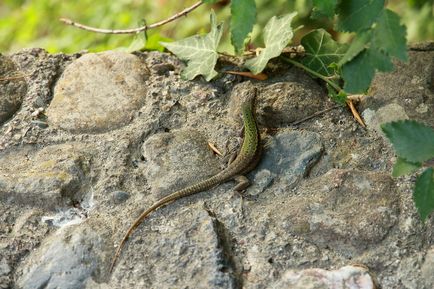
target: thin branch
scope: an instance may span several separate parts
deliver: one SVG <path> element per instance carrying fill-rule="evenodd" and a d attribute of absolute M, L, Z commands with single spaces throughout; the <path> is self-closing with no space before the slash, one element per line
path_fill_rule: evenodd
<path fill-rule="evenodd" d="M 27 74 L 23 74 L 21 75 L 17 75 L 6 77 L 0 77 L 0 81 L 7 81 L 11 80 L 22 79 L 26 77 L 26 76 L 30 76 Z"/>
<path fill-rule="evenodd" d="M 301 124 L 301 123 L 311 119 L 315 117 L 337 108 L 342 107 L 342 105 L 336 105 L 331 107 L 330 107 L 326 109 L 313 113 L 313 114 L 302 119 L 297 121 L 295 121 L 289 124 L 293 126 Z"/>
<path fill-rule="evenodd" d="M 286 57 L 281 57 L 283 60 L 293 65 L 302 69 L 319 78 L 326 82 L 338 92 L 342 91 L 342 88 L 341 88 L 335 83 L 331 81 L 325 76 L 309 68 L 298 62 Z"/>
<path fill-rule="evenodd" d="M 165 24 L 173 21 L 176 19 L 186 15 L 190 12 L 198 7 L 203 4 L 203 1 L 200 1 L 172 16 L 164 20 L 155 23 L 150 25 L 146 25 L 141 27 L 121 30 L 106 29 L 102 29 L 89 26 L 79 23 L 67 18 L 60 18 L 59 20 L 64 23 L 81 29 L 97 33 L 110 34 L 134 34 L 161 26 Z"/>

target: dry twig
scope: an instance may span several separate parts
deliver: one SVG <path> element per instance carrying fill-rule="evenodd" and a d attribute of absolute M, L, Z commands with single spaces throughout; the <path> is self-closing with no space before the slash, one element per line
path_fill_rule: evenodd
<path fill-rule="evenodd" d="M 19 74 L 21 75 L 16 75 L 5 77 L 0 77 L 0 81 L 7 81 L 11 80 L 22 79 L 26 77 L 27 76 L 29 75 L 26 74 Z"/>
<path fill-rule="evenodd" d="M 297 125 L 301 124 L 301 123 L 311 119 L 315 117 L 320 115 L 337 108 L 341 107 L 341 105 L 336 105 L 331 107 L 330 107 L 326 109 L 316 112 L 311 115 L 304 118 L 300 120 L 292 122 L 290 125 L 294 126 Z"/>
<path fill-rule="evenodd" d="M 198 7 L 203 4 L 203 1 L 199 1 L 191 6 L 164 20 L 155 23 L 150 25 L 146 25 L 141 27 L 128 29 L 119 30 L 109 29 L 103 29 L 89 26 L 79 23 L 67 18 L 60 18 L 59 20 L 64 23 L 81 29 L 97 33 L 110 34 L 134 34 L 161 26 L 165 24 L 173 21 L 176 19 L 186 15 L 190 12 Z"/>
<path fill-rule="evenodd" d="M 208 141 L 208 145 L 214 153 L 220 156 L 224 156 L 223 155 L 217 148 L 213 143 L 209 142 Z"/>
<path fill-rule="evenodd" d="M 353 101 L 350 99 L 349 98 L 346 102 L 346 103 L 350 109 L 353 115 L 356 120 L 362 127 L 366 128 L 366 126 L 364 122 L 354 105 Z"/>

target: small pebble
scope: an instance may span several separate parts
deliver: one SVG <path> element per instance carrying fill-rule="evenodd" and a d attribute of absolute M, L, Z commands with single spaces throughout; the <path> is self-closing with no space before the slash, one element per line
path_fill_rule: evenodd
<path fill-rule="evenodd" d="M 48 123 L 44 121 L 34 120 L 33 119 L 32 124 L 33 124 L 43 129 L 48 127 Z"/>
<path fill-rule="evenodd" d="M 116 204 L 119 204 L 125 201 L 130 197 L 129 193 L 128 193 L 124 191 L 116 191 L 112 193 L 113 195 L 113 199 Z"/>

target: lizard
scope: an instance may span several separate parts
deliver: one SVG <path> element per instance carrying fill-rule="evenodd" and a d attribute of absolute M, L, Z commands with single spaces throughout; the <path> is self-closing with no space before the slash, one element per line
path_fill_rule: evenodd
<path fill-rule="evenodd" d="M 109 271 L 111 273 L 117 261 L 126 242 L 135 229 L 141 224 L 144 219 L 154 211 L 176 200 L 201 192 L 208 190 L 218 185 L 233 179 L 239 183 L 233 189 L 240 192 L 249 186 L 249 180 L 243 175 L 254 169 L 260 160 L 262 150 L 260 140 L 260 135 L 256 121 L 255 114 L 255 104 L 257 92 L 257 88 L 252 88 L 247 90 L 241 104 L 241 111 L 243 122 L 243 141 L 240 149 L 235 159 L 229 163 L 227 167 L 215 175 L 163 197 L 157 201 L 140 215 L 132 224 L 124 235 L 119 244 L 111 263 Z"/>

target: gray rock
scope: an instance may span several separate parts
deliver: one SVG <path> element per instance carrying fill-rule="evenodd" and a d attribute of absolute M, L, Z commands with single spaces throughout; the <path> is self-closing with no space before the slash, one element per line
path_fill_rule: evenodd
<path fill-rule="evenodd" d="M 295 184 L 297 180 L 307 175 L 310 169 L 319 159 L 323 150 L 320 136 L 316 133 L 305 131 L 283 131 L 276 135 L 270 142 L 266 144 L 266 149 L 264 159 L 259 166 L 259 170 L 263 168 L 267 168 L 280 178 L 284 187 L 289 189 Z"/>
<path fill-rule="evenodd" d="M 5 258 L 2 258 L 0 261 L 0 276 L 5 276 L 9 274 L 11 270 Z"/>
<path fill-rule="evenodd" d="M 425 281 L 421 275 L 421 269 L 420 267 L 422 256 L 419 252 L 417 254 L 410 256 L 402 258 L 399 266 L 397 272 L 397 277 L 400 282 L 404 287 L 406 289 L 431 289 L 433 286 L 424 286 Z"/>
<path fill-rule="evenodd" d="M 282 190 L 277 189 L 275 193 L 285 193 L 296 185 L 298 181 L 308 174 L 310 169 L 319 159 L 323 151 L 323 147 L 321 141 L 320 136 L 316 133 L 304 131 L 287 131 L 283 130 L 265 141 L 265 148 L 262 160 L 256 169 L 255 178 L 249 193 L 253 195 L 257 195 L 263 192 L 267 186 L 269 186 L 273 180 L 277 178 Z"/>
<path fill-rule="evenodd" d="M 410 50 L 408 62 L 404 63 L 400 61 L 395 62 L 395 70 L 390 73 L 380 73 L 376 74 L 369 90 L 369 95 L 362 104 L 363 109 L 369 108 L 375 110 L 387 105 L 394 103 L 401 105 L 405 109 L 405 113 L 411 119 L 422 121 L 426 123 L 434 123 L 434 91 L 432 87 L 432 79 L 434 71 L 434 50 L 427 47 L 427 49 L 418 51 Z"/>
<path fill-rule="evenodd" d="M 125 202 L 130 196 L 131 195 L 127 192 L 121 191 L 114 191 L 116 192 L 112 192 L 113 196 L 113 199 L 116 204 L 119 204 Z"/>
<path fill-rule="evenodd" d="M 0 127 L 0 151 L 8 147 L 19 145 L 31 144 L 48 145 L 53 143 L 52 137 L 60 136 L 55 131 L 48 129 L 45 133 L 36 125 L 31 122 L 36 121 L 46 122 L 45 115 L 42 113 L 35 115 L 35 111 L 43 111 L 48 105 L 52 98 L 53 87 L 64 66 L 75 57 L 62 54 L 49 54 L 43 49 L 34 48 L 32 49 L 25 49 L 9 56 L 16 65 L 20 72 L 26 75 L 25 79 L 27 87 L 26 93 L 20 109 L 14 114 L 13 118 L 4 125 Z M 59 143 L 55 140 L 54 143 Z"/>
<path fill-rule="evenodd" d="M 53 288 L 75 289 L 84 288 L 88 278 L 92 278 L 92 275 L 100 268 L 101 264 L 99 255 L 103 248 L 104 242 L 99 234 L 94 230 L 85 226 L 80 227 L 67 227 L 60 230 L 55 234 L 45 240 L 45 241 L 37 251 L 32 252 L 28 261 L 19 269 L 20 275 L 17 282 L 19 288 L 25 289 L 42 288 Z"/>
<path fill-rule="evenodd" d="M 393 104 L 386 105 L 378 109 L 376 112 L 369 109 L 364 110 L 362 115 L 368 128 L 373 130 L 383 135 L 381 128 L 381 124 L 394 121 L 409 119 L 405 112 L 404 108 L 398 104 L 392 103 Z"/>
<path fill-rule="evenodd" d="M 317 87 L 317 84 L 310 82 L 308 86 L 295 80 L 289 81 L 287 79 L 266 85 L 256 85 L 258 89 L 257 103 L 256 104 L 258 113 L 257 114 L 258 122 L 263 126 L 271 128 L 284 127 L 289 125 L 293 122 L 304 118 L 324 108 L 324 100 L 326 100 L 326 96 L 320 87 Z M 229 105 L 229 115 L 233 118 L 237 118 L 239 114 L 239 105 L 235 105 L 240 102 L 239 97 L 242 95 L 238 91 L 243 89 L 250 84 L 246 82 L 239 85 L 235 86 L 231 94 L 233 96 Z"/>
<path fill-rule="evenodd" d="M 2 258 L 0 261 L 0 288 L 2 289 L 6 289 L 11 287 L 11 283 L 12 281 L 10 277 L 10 274 L 11 270 L 6 260 L 6 258 Z"/>
<path fill-rule="evenodd" d="M 23 73 L 19 71 L 13 61 L 8 57 L 4 56 L 0 54 L 0 125 L 9 119 L 20 107 L 26 92 L 27 87 L 26 82 L 24 77 L 20 78 L 19 79 L 19 75 L 23 75 Z"/>
<path fill-rule="evenodd" d="M 276 206 L 276 211 L 280 212 L 280 216 L 276 216 L 275 222 L 281 219 L 287 231 L 305 237 L 313 243 L 322 248 L 331 248 L 336 252 L 351 257 L 356 255 L 364 250 L 373 246 L 385 238 L 398 220 L 399 206 L 398 198 L 393 187 L 393 182 L 388 174 L 376 173 L 354 170 L 332 170 L 323 176 L 311 180 L 298 189 L 293 193 L 288 192 L 284 201 Z"/>
<path fill-rule="evenodd" d="M 359 266 L 346 266 L 336 270 L 329 271 L 322 269 L 316 268 L 301 270 L 289 270 L 283 273 L 281 280 L 280 280 L 269 287 L 271 288 L 280 288 L 303 289 L 377 289 L 376 283 L 369 273 L 367 269 Z"/>
<path fill-rule="evenodd" d="M 144 103 L 144 96 L 146 92 L 146 87 L 143 82 L 147 79 L 148 72 L 144 62 L 134 55 L 120 52 L 109 51 L 96 54 L 86 54 L 68 66 L 55 86 L 53 99 L 47 111 L 48 120 L 50 124 L 72 132 L 101 132 L 117 128 L 130 122 L 134 114 Z"/>
<path fill-rule="evenodd" d="M 49 229 L 45 223 L 40 222 L 41 216 L 41 211 L 37 209 L 31 209 L 22 205 L 7 205 L 0 201 L 0 284 L 0 288 L 16 288 L 15 277 L 16 270 L 28 254 L 36 249 L 47 234 Z"/>
<path fill-rule="evenodd" d="M 171 55 L 156 52 L 122 56 L 115 66 L 133 69 L 121 71 L 116 75 L 141 75 L 124 86 L 112 77 L 104 63 L 116 63 L 106 54 L 89 55 L 74 63 L 92 65 L 78 67 L 74 75 L 64 68 L 80 55 L 49 54 L 41 49 L 29 49 L 9 56 L 18 68 L 27 75 L 27 92 L 20 107 L 0 129 L 0 288 L 22 288 L 33 283 L 42 287 L 109 288 L 287 288 L 289 272 L 342 268 L 354 262 L 366 264 L 384 289 L 432 288 L 430 252 L 434 231 L 433 217 L 422 224 L 418 216 L 411 194 L 414 182 L 412 177 L 389 178 L 395 152 L 378 134 L 360 127 L 344 108 L 335 109 L 305 121 L 290 129 L 286 126 L 330 105 L 323 88 L 307 74 L 286 65 L 270 72 L 268 80 L 236 83 L 242 79 L 237 76 L 225 76 L 213 82 L 180 80 L 180 61 Z M 243 196 L 233 193 L 233 182 L 223 184 L 206 192 L 173 203 L 149 215 L 128 240 L 113 274 L 109 274 L 108 267 L 116 246 L 134 219 L 159 197 L 217 172 L 226 166 L 228 155 L 239 148 L 241 121 L 239 113 L 240 94 L 254 84 L 258 89 L 257 113 L 261 131 L 269 134 L 261 164 L 247 176 L 253 182 Z M 419 115 L 430 125 L 431 110 L 428 80 L 430 71 L 427 49 L 412 50 L 409 64 L 398 63 L 399 73 L 379 75 L 368 99 L 360 106 L 371 116 Z M 90 96 L 84 90 L 116 87 L 118 93 L 133 88 L 144 93 L 127 95 L 137 100 L 136 104 L 121 104 L 116 112 L 119 123 L 111 124 L 110 120 L 92 123 L 83 121 L 110 111 L 112 98 L 93 107 L 81 98 Z M 89 73 L 74 93 L 87 108 L 64 110 L 51 97 L 59 76 L 74 81 L 83 76 L 82 72 Z M 49 117 L 58 112 L 58 123 L 44 127 L 46 109 L 50 104 Z M 208 140 L 227 155 L 222 158 L 213 155 L 207 145 Z M 392 98 L 395 91 L 406 98 Z M 423 94 L 416 94 L 418 86 L 422 86 Z M 413 75 L 406 75 L 409 66 Z M 73 119 L 69 111 L 77 112 Z"/>
<path fill-rule="evenodd" d="M 232 249 L 230 245 L 230 237 L 222 224 L 207 212 L 196 205 L 190 210 L 186 209 L 180 210 L 176 213 L 172 210 L 168 209 L 161 210 L 170 222 L 148 222 L 138 231 L 146 231 L 145 234 L 138 232 L 130 242 L 113 274 L 111 285 L 115 288 L 125 287 L 132 288 L 181 288 L 191 283 L 194 288 L 238 288 L 240 284 L 241 273 L 234 263 Z"/>
<path fill-rule="evenodd" d="M 84 192 L 81 189 L 82 184 L 85 180 L 88 168 L 88 161 L 84 155 L 80 152 L 84 148 L 77 144 L 67 144 L 50 146 L 37 151 L 30 147 L 24 148 L 18 151 L 12 150 L 2 153 L 0 159 L 0 200 L 4 202 L 43 208 L 53 210 L 61 206 L 69 205 L 75 202 L 80 202 Z"/>
<path fill-rule="evenodd" d="M 52 99 L 53 95 L 52 93 L 55 82 L 58 78 L 59 74 L 67 63 L 76 57 L 63 54 L 49 54 L 46 50 L 39 48 L 30 48 L 28 49 L 24 49 L 10 56 L 13 61 L 14 61 L 21 71 L 28 75 L 27 80 L 28 87 L 26 97 L 28 104 L 33 108 L 46 107 Z"/>
<path fill-rule="evenodd" d="M 425 259 L 422 265 L 421 269 L 421 273 L 424 285 L 427 288 L 434 288 L 434 246 L 432 246 L 427 252 L 424 259 Z"/>
<path fill-rule="evenodd" d="M 312 214 L 308 217 L 311 229 L 315 239 L 327 246 L 336 246 L 336 250 L 341 250 L 337 247 L 342 245 L 341 249 L 345 251 L 346 244 L 350 244 L 360 250 L 366 247 L 371 247 L 384 239 L 397 222 L 399 211 L 399 199 L 396 193 L 393 181 L 388 174 L 353 170 L 344 171 L 338 170 L 332 170 L 324 176 L 312 181 L 313 186 L 306 189 L 320 197 L 309 206 Z M 326 243 L 329 238 L 330 243 Z"/>
<path fill-rule="evenodd" d="M 151 136 L 143 145 L 143 155 L 146 162 L 144 166 L 144 175 L 149 181 L 152 188 L 152 193 L 159 198 L 175 190 L 197 182 L 218 172 L 219 170 L 219 164 L 217 159 L 208 147 L 206 138 L 196 130 L 188 129 L 166 133 L 161 133 Z"/>

